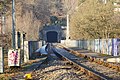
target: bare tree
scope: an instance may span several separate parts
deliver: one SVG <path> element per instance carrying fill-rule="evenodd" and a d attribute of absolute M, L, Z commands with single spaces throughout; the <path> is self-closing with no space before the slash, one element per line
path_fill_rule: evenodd
<path fill-rule="evenodd" d="M 61 2 L 61 0 L 15 0 L 15 5 L 16 13 L 15 17 L 16 15 L 16 30 L 23 32 L 26 32 L 27 40 L 38 40 L 39 34 L 38 36 L 39 30 L 39 29 L 43 29 L 42 28 L 45 23 L 49 23 L 50 21 L 50 19 L 49 19 L 51 15 L 56 15 L 53 13 L 57 13 L 57 15 L 59 15 L 62 6 L 62 4 L 58 2 Z M 12 25 L 11 16 L 12 15 L 11 12 L 11 5 L 9 5 L 10 7 L 9 11 L 6 13 L 8 14 L 6 20 L 7 20 L 6 23 L 7 31 L 10 32 L 11 32 Z"/>
<path fill-rule="evenodd" d="M 117 28 L 117 30 L 119 29 L 118 25 L 116 25 L 114 20 L 112 18 L 117 14 L 114 14 L 113 9 L 114 11 L 114 7 L 111 1 L 107 2 L 107 4 L 99 3 L 99 1 L 97 0 L 91 1 L 93 0 L 87 0 L 82 4 L 84 5 L 80 6 L 78 12 L 75 13 L 73 17 L 72 15 L 71 24 L 71 28 L 72 26 L 71 33 L 72 33 L 71 35 L 75 40 L 75 37 L 72 35 L 77 35 L 80 37 L 76 37 L 76 39 L 87 38 L 85 39 L 92 38 L 106 38 L 115 37 L 114 35 L 116 31 Z M 118 34 L 119 34 L 118 30 L 117 33 Z"/>

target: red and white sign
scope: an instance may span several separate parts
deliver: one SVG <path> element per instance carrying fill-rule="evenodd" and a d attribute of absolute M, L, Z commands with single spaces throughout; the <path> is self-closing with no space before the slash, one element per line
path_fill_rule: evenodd
<path fill-rule="evenodd" d="M 20 66 L 20 50 L 9 50 L 8 55 L 8 66 Z"/>

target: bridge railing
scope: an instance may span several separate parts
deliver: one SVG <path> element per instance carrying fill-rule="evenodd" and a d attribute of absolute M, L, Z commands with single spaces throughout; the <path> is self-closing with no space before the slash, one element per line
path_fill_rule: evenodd
<path fill-rule="evenodd" d="M 84 40 L 67 40 L 69 41 L 63 40 L 62 39 L 61 44 L 63 44 L 69 47 L 79 47 L 81 49 L 87 49 L 97 53 L 107 54 L 108 55 L 119 56 L 120 54 L 120 39 L 115 38 L 113 39 L 98 39 Z"/>

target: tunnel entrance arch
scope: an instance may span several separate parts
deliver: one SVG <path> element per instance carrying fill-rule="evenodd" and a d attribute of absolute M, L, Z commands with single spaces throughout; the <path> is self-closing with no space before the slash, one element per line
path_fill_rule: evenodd
<path fill-rule="evenodd" d="M 58 32 L 54 31 L 48 31 L 46 34 L 47 38 L 47 42 L 51 43 L 55 43 L 58 42 Z"/>

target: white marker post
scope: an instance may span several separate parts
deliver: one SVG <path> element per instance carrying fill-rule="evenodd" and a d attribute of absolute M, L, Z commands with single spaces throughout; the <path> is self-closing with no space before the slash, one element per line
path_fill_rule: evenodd
<path fill-rule="evenodd" d="M 3 49 L 4 48 L 0 47 L 0 73 L 3 73 L 4 71 L 4 60 L 3 53 Z"/>
<path fill-rule="evenodd" d="M 29 41 L 24 41 L 24 61 L 25 63 L 29 61 Z"/>

